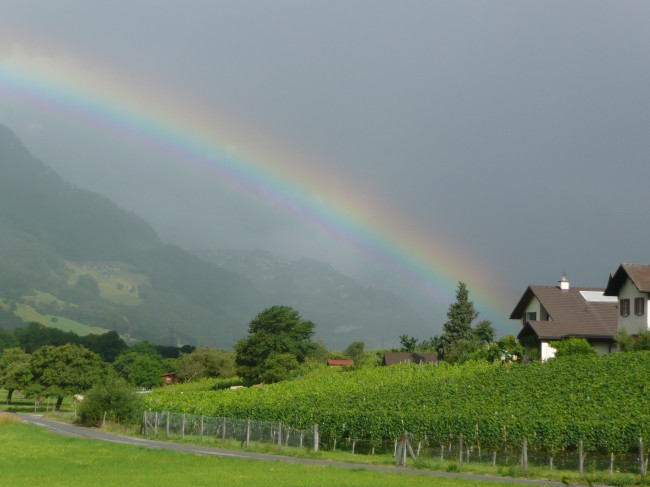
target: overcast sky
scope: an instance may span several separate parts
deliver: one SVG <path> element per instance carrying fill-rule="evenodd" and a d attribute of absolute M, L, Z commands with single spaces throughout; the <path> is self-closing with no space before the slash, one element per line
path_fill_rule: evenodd
<path fill-rule="evenodd" d="M 431 242 L 431 261 L 440 263 L 448 297 L 453 295 L 455 281 L 464 280 L 478 298 L 482 317 L 493 320 L 501 334 L 518 330 L 507 318 L 528 284 L 555 284 L 565 270 L 573 285 L 606 286 L 608 275 L 622 262 L 650 263 L 650 163 L 650 3 L 646 1 L 420 1 L 346 0 L 308 1 L 0 0 L 0 63 L 8 67 L 26 62 L 69 80 L 70 86 L 107 93 L 120 105 L 138 107 L 138 97 L 148 100 L 141 113 L 153 115 L 155 106 L 173 107 L 162 113 L 182 113 L 175 127 L 211 127 L 225 150 L 242 151 L 262 170 L 310 175 L 303 189 L 336 188 L 318 195 L 324 206 L 349 200 L 365 208 L 365 215 L 393 230 L 398 254 L 410 248 L 398 242 Z M 433 327 L 445 322 L 446 301 L 410 290 L 408 280 L 400 279 L 399 259 L 369 258 L 362 247 L 320 232 L 295 213 L 221 181 L 182 168 L 182 164 L 101 128 L 87 126 L 76 117 L 0 92 L 0 122 L 11 127 L 35 155 L 75 185 L 102 193 L 150 222 L 164 240 L 190 248 L 263 248 L 286 260 L 307 257 L 328 261 L 343 272 L 375 286 L 390 288 L 428 304 Z M 368 241 L 390 237 L 388 229 Z"/>

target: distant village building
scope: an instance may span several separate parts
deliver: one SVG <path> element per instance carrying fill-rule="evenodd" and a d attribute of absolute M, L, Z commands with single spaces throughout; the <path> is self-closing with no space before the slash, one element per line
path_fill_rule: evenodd
<path fill-rule="evenodd" d="M 328 366 L 352 366 L 354 365 L 354 361 L 350 359 L 330 359 L 326 362 Z"/>
<path fill-rule="evenodd" d="M 164 385 L 172 385 L 177 383 L 176 373 L 172 372 L 168 372 L 161 375 L 164 381 Z"/>
<path fill-rule="evenodd" d="M 420 353 L 398 352 L 386 352 L 383 358 L 382 365 L 387 366 L 403 363 L 417 363 L 415 364 L 429 363 L 434 364 L 438 362 L 438 355 L 435 353 Z"/>

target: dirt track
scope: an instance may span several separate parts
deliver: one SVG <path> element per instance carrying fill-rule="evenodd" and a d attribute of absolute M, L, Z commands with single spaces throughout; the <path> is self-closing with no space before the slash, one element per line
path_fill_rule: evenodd
<path fill-rule="evenodd" d="M 440 472 L 382 465 L 357 464 L 324 460 L 289 457 L 285 456 L 226 450 L 211 447 L 150 440 L 115 434 L 96 429 L 45 419 L 41 415 L 20 414 L 21 419 L 25 422 L 44 427 L 59 434 L 74 436 L 97 440 L 170 450 L 189 453 L 237 458 L 254 459 L 262 461 L 278 461 L 297 464 L 328 466 L 347 469 L 362 469 L 388 472 L 436 477 L 460 478 L 485 482 L 510 482 L 515 485 L 556 486 L 560 487 L 566 485 L 560 482 L 529 479 L 516 479 L 485 475 Z"/>

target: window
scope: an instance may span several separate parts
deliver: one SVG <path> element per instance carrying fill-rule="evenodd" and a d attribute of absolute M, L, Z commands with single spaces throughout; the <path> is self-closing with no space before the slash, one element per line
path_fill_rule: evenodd
<path fill-rule="evenodd" d="M 645 309 L 645 298 L 641 297 L 642 298 L 635 298 L 634 305 L 634 309 L 635 315 L 640 316 L 644 315 Z"/>
<path fill-rule="evenodd" d="M 530 321 L 535 321 L 537 316 L 536 312 L 525 312 L 523 318 L 524 324 L 525 324 Z"/>
<path fill-rule="evenodd" d="M 630 312 L 630 300 L 628 299 L 621 299 L 619 308 L 620 316 L 624 317 L 629 316 Z"/>

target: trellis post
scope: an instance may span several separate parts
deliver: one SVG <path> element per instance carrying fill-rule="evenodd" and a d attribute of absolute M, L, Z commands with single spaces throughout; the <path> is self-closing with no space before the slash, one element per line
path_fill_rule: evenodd
<path fill-rule="evenodd" d="M 579 442 L 579 452 L 578 450 L 579 458 L 579 474 L 582 478 L 584 471 L 584 459 L 585 459 L 583 442 L 581 439 Z"/>
<path fill-rule="evenodd" d="M 314 452 L 318 452 L 319 450 L 319 433 L 318 424 L 314 424 L 313 429 L 313 433 L 314 439 L 313 448 Z"/>

